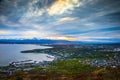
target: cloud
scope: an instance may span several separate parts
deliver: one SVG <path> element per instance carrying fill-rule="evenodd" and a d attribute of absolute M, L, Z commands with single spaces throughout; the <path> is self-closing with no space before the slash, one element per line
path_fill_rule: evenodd
<path fill-rule="evenodd" d="M 0 30 L 0 35 L 10 34 L 12 32 L 4 30 Z"/>
<path fill-rule="evenodd" d="M 77 40 L 77 38 L 70 36 L 50 36 L 45 38 L 50 39 L 61 40 L 66 40 L 73 41 Z"/>
<path fill-rule="evenodd" d="M 27 6 L 25 6 L 26 12 L 25 10 L 19 21 L 22 22 L 35 22 L 39 21 L 40 17 L 44 14 L 42 13 L 45 13 L 45 9 L 42 7 L 40 7 L 37 5 L 38 3 L 42 5 L 43 4 L 43 0 L 41 0 L 41 3 L 40 0 L 31 0 L 33 1 L 29 1 L 27 4 Z"/>
<path fill-rule="evenodd" d="M 12 28 L 13 27 L 21 27 L 21 24 L 20 23 L 16 23 L 8 20 L 9 19 L 5 16 L 1 15 L 0 18 L 0 23 L 4 25 L 8 26 Z"/>
<path fill-rule="evenodd" d="M 76 18 L 69 17 L 66 17 L 58 19 L 55 23 L 56 24 L 67 22 L 75 20 Z"/>
<path fill-rule="evenodd" d="M 56 39 L 75 40 L 93 40 L 93 38 L 106 38 L 110 37 L 112 38 L 116 37 L 120 37 L 119 32 L 120 34 L 120 27 L 119 29 L 120 24 L 120 22 L 119 24 L 120 18 L 119 20 L 120 14 L 119 16 L 120 10 L 119 5 L 120 1 L 109 0 L 103 1 L 105 0 L 10 0 L 2 0 L 2 3 L 0 3 L 0 29 L 5 31 L 0 31 L 1 35 L 4 34 L 3 36 L 10 37 L 16 37 L 23 38 L 21 37 L 30 38 L 34 37 L 45 38 Z M 11 32 L 9 33 L 6 32 Z"/>
<path fill-rule="evenodd" d="M 75 7 L 79 7 L 80 5 L 80 1 L 78 0 L 57 0 L 57 1 L 53 3 L 51 7 L 48 9 L 47 10 L 49 15 L 53 16 L 54 15 L 59 15 L 65 13 L 69 13 L 73 10 L 74 10 Z"/>

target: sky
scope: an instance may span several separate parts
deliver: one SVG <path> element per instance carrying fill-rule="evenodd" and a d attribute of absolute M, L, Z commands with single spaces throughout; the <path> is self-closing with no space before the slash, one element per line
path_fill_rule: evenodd
<path fill-rule="evenodd" d="M 34 38 L 43 39 L 51 39 L 77 41 L 90 41 L 109 42 L 120 42 L 120 0 L 0 0 L 0 39 L 19 39 L 23 38 L 28 39 Z"/>

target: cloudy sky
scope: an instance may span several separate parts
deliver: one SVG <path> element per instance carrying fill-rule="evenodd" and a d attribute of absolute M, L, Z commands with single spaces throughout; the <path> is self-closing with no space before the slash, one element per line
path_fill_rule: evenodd
<path fill-rule="evenodd" d="M 50 39 L 61 39 L 68 40 L 87 41 L 93 41 L 120 42 L 120 0 L 0 0 L 0 37 L 1 39 L 5 38 L 31 38 Z"/>

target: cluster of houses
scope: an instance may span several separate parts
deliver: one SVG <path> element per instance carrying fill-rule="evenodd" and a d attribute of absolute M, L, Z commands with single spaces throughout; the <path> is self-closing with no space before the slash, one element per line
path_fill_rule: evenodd
<path fill-rule="evenodd" d="M 81 63 L 90 65 L 98 67 L 111 67 L 116 68 L 114 67 L 120 66 L 120 59 L 113 60 L 99 59 L 95 60 L 91 60 L 87 59 L 89 60 L 80 61 L 78 62 L 82 62 Z"/>
<path fill-rule="evenodd" d="M 1 68 L 0 71 L 3 75 L 8 76 L 6 75 L 11 75 L 16 72 L 19 71 L 29 71 L 35 69 L 35 67 L 39 67 L 46 68 L 49 64 L 50 63 L 52 62 L 50 61 L 45 61 L 41 62 L 30 60 L 24 60 L 26 61 L 22 61 L 12 62 L 8 64 L 10 65 L 6 67 L 8 68 Z"/>

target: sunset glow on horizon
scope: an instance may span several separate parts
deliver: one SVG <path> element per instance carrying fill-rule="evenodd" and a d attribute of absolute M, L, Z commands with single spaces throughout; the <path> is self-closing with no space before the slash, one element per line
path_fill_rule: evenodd
<path fill-rule="evenodd" d="M 77 40 L 77 38 L 69 37 L 60 36 L 57 36 L 53 37 L 47 37 L 47 39 L 60 40 L 64 40 L 73 41 Z"/>

